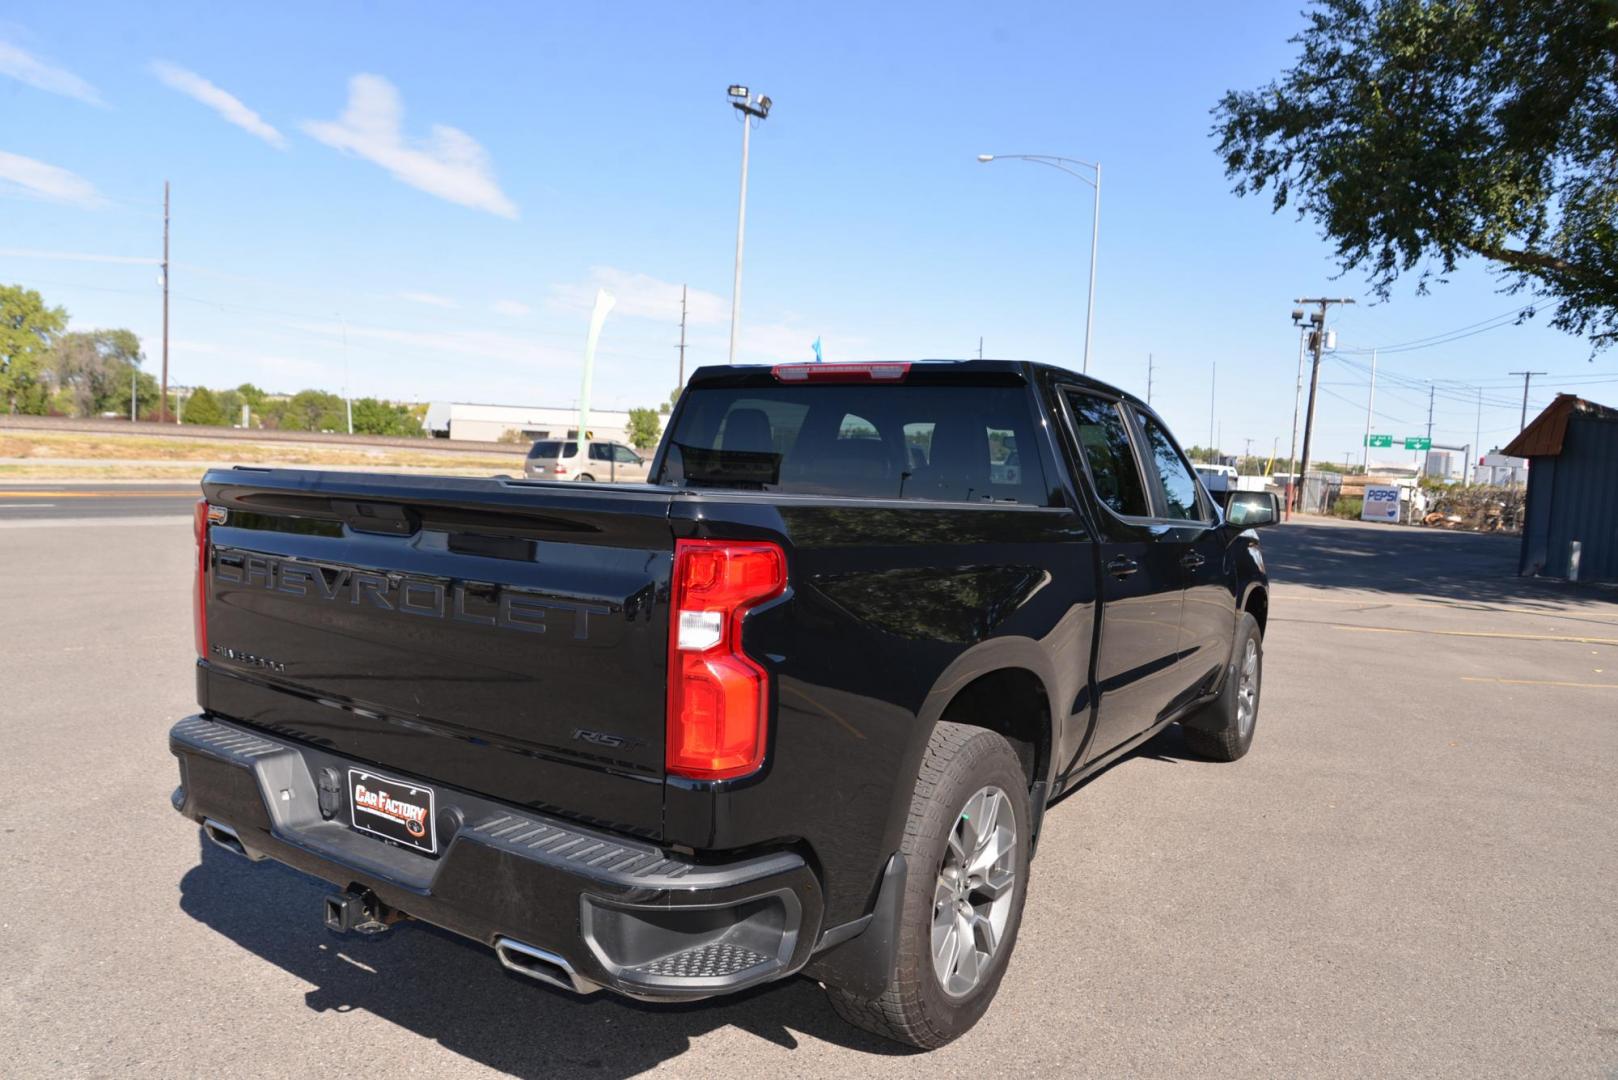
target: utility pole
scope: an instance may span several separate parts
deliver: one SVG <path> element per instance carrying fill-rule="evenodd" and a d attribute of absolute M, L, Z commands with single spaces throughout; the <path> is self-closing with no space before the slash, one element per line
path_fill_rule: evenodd
<path fill-rule="evenodd" d="M 1378 351 L 1373 349 L 1370 378 L 1370 391 L 1368 400 L 1362 468 L 1365 474 L 1369 476 L 1369 440 L 1372 432 Z"/>
<path fill-rule="evenodd" d="M 1215 407 L 1217 372 L 1217 363 L 1212 361 L 1211 366 L 1210 397 L 1210 450 L 1217 458 L 1217 452 L 1215 428 L 1215 418 L 1216 412 Z"/>
<path fill-rule="evenodd" d="M 979 360 L 983 360 L 983 337 L 980 335 L 977 357 Z"/>
<path fill-rule="evenodd" d="M 1154 361 L 1153 354 L 1149 353 L 1148 358 L 1148 380 L 1146 400 L 1149 405 L 1152 397 L 1154 370 Z"/>
<path fill-rule="evenodd" d="M 1428 450 L 1420 452 L 1426 455 L 1431 455 L 1431 440 L 1433 424 L 1433 408 L 1435 388 L 1434 384 L 1429 383 L 1429 407 L 1426 433 L 1428 445 Z M 1427 470 L 1427 457 L 1423 456 L 1420 462 L 1419 475 L 1425 475 Z"/>
<path fill-rule="evenodd" d="M 1300 310 L 1294 310 L 1293 319 L 1300 329 L 1293 419 L 1288 464 L 1287 497 L 1284 518 L 1289 521 L 1294 502 L 1297 483 L 1294 473 L 1297 451 L 1297 435 L 1302 386 L 1305 345 L 1307 338 L 1307 326 L 1302 321 L 1304 313 Z"/>
<path fill-rule="evenodd" d="M 1526 426 L 1526 414 L 1529 392 L 1529 385 L 1532 377 L 1536 375 L 1543 375 L 1547 372 L 1539 371 L 1508 372 L 1508 374 L 1515 376 L 1520 375 L 1524 377 L 1524 388 L 1519 430 L 1520 433 Z"/>
<path fill-rule="evenodd" d="M 1245 439 L 1244 452 L 1241 464 L 1245 467 L 1251 456 L 1251 445 L 1253 440 L 1250 436 Z"/>
<path fill-rule="evenodd" d="M 169 355 L 169 244 L 170 188 L 169 181 L 165 180 L 164 209 L 163 255 L 161 269 L 163 293 L 162 300 L 162 385 L 159 412 L 159 422 L 167 422 Z"/>
<path fill-rule="evenodd" d="M 736 361 L 740 313 L 750 137 L 750 131 L 755 117 L 760 121 L 767 117 L 772 101 L 766 96 L 760 95 L 755 99 L 746 86 L 732 85 L 728 89 L 731 104 L 741 115 L 743 131 L 738 220 L 728 363 L 734 365 Z"/>
<path fill-rule="evenodd" d="M 1326 318 L 1329 307 L 1334 304 L 1354 304 L 1354 300 L 1350 298 L 1320 298 L 1299 298 L 1293 302 L 1301 304 L 1313 304 L 1319 307 L 1318 318 L 1313 334 L 1313 356 L 1307 412 L 1306 414 L 1302 455 L 1298 470 L 1299 486 L 1303 483 L 1311 451 L 1312 431 L 1316 410 L 1320 366 L 1326 338 Z"/>
<path fill-rule="evenodd" d="M 677 386 L 677 393 L 683 391 L 686 342 L 687 308 L 687 286 L 682 284 L 682 310 L 680 326 L 680 340 L 678 345 L 679 359 L 679 378 Z"/>
<path fill-rule="evenodd" d="M 137 381 L 138 369 L 132 362 L 131 367 L 131 398 L 130 419 L 132 424 L 136 422 L 137 418 Z"/>
<path fill-rule="evenodd" d="M 1481 416 L 1483 389 L 1479 386 L 1476 420 L 1475 437 L 1473 458 L 1481 457 Z M 1469 461 L 1469 476 L 1471 484 L 1476 482 L 1478 463 L 1474 461 Z"/>

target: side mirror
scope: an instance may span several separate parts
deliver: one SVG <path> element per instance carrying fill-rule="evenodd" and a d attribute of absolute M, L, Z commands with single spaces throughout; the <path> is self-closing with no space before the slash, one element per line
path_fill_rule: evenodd
<path fill-rule="evenodd" d="M 1270 492 L 1250 491 L 1231 492 L 1226 508 L 1226 520 L 1230 525 L 1240 528 L 1255 528 L 1274 524 L 1279 518 L 1279 503 L 1276 495 Z"/>

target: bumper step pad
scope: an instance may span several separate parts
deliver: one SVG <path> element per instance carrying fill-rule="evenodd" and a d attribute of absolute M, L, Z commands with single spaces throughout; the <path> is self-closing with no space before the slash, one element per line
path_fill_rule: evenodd
<path fill-rule="evenodd" d="M 735 976 L 753 967 L 770 962 L 773 958 L 745 946 L 723 942 L 715 942 L 670 955 L 632 969 L 636 973 L 656 976 L 680 978 L 710 978 Z"/>

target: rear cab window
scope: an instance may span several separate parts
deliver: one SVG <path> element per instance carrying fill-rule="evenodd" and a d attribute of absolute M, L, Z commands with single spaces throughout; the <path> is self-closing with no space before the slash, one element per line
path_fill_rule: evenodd
<path fill-rule="evenodd" d="M 760 387 L 696 386 L 689 389 L 670 436 L 660 481 L 690 488 L 716 488 L 893 499 L 1048 506 L 1048 491 L 1035 440 L 1039 437 L 1028 387 L 1022 383 L 954 381 L 788 385 Z"/>
<path fill-rule="evenodd" d="M 553 459 L 561 457 L 575 457 L 577 450 L 577 445 L 576 441 L 542 440 L 534 443 L 529 452 L 528 457 L 534 459 Z"/>

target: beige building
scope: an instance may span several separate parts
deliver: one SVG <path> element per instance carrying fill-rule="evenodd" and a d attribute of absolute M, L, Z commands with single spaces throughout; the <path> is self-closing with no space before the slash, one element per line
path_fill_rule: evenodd
<path fill-rule="evenodd" d="M 579 417 L 578 408 L 435 402 L 429 406 L 425 425 L 432 436 L 461 440 L 495 442 L 505 438 L 526 441 L 545 438 L 564 438 L 576 436 Z M 594 438 L 630 443 L 629 411 L 591 408 L 587 432 Z M 667 416 L 659 414 L 660 433 Z"/>

